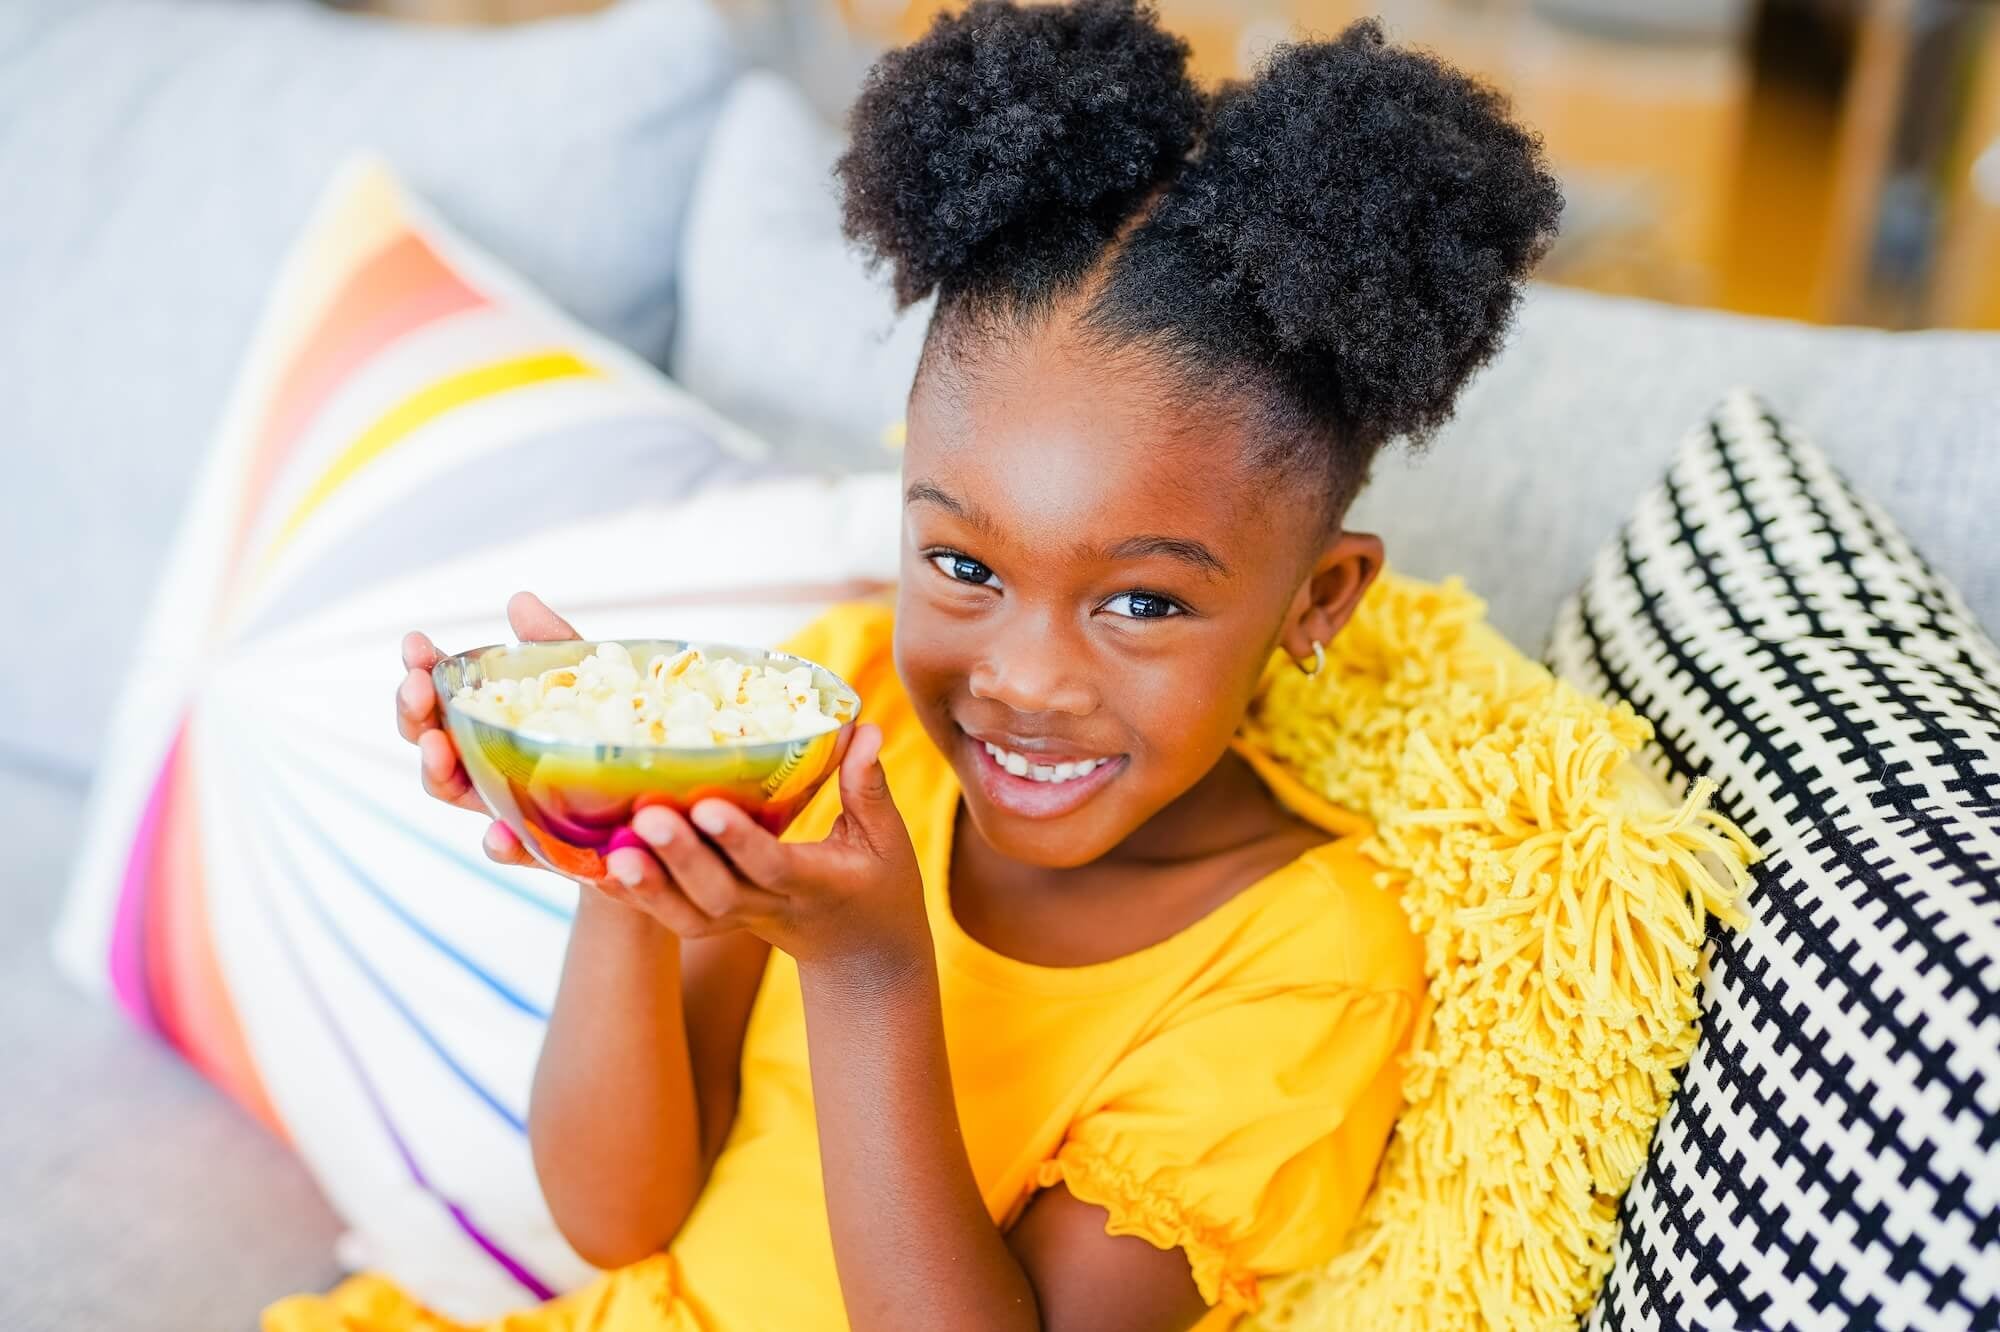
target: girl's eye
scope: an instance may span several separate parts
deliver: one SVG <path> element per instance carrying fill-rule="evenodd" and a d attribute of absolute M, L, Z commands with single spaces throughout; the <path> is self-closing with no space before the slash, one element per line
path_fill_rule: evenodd
<path fill-rule="evenodd" d="M 1000 583 L 990 568 L 971 558 L 951 552 L 942 552 L 931 557 L 931 562 L 947 577 L 957 581 L 983 586 L 998 588 Z"/>
<path fill-rule="evenodd" d="M 1178 604 L 1162 595 L 1139 591 L 1118 594 L 1105 603 L 1107 608 L 1114 608 L 1122 601 L 1130 608 L 1116 613 L 1137 619 L 1167 618 L 1186 613 Z"/>

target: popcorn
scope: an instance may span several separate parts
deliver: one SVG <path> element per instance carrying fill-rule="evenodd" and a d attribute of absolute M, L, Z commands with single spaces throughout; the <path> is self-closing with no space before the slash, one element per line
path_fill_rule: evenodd
<path fill-rule="evenodd" d="M 845 719 L 833 715 L 808 666 L 784 669 L 768 664 L 748 664 L 727 656 L 709 657 L 693 646 L 671 654 L 656 654 L 641 666 L 621 644 L 606 641 L 578 664 L 512 680 L 495 679 L 459 689 L 452 701 L 475 718 L 543 739 L 617 745 L 646 744 L 692 747 L 773 742 L 798 739 L 837 728 Z"/>

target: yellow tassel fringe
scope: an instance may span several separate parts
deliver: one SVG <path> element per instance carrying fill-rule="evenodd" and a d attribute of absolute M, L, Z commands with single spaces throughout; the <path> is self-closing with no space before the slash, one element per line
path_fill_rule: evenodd
<path fill-rule="evenodd" d="M 1454 579 L 1440 585 L 1384 574 L 1330 648 L 1326 668 L 1308 678 L 1275 653 L 1245 734 L 1328 798 L 1375 820 L 1369 853 L 1398 886 L 1425 947 L 1429 990 L 1404 1081 L 1405 1108 L 1345 1251 L 1324 1269 L 1270 1284 L 1246 1332 L 1389 1332 L 1394 1329 L 1542 1332 L 1572 1328 L 1592 1303 L 1611 1262 L 1617 1201 L 1636 1173 L 1695 1039 L 1696 968 L 1709 918 L 1742 926 L 1735 900 L 1758 853 L 1737 827 L 1707 807 L 1713 784 L 1704 778 L 1673 806 L 1628 758 L 1652 738 L 1652 726 L 1623 703 L 1604 704 L 1555 679 L 1484 624 L 1484 604 Z"/>

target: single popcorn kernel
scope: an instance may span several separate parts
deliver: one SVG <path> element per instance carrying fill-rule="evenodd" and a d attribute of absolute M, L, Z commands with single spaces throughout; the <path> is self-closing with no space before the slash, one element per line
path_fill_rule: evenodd
<path fill-rule="evenodd" d="M 653 656 L 640 668 L 621 644 L 607 641 L 574 666 L 555 668 L 515 680 L 496 679 L 458 689 L 452 701 L 473 717 L 539 738 L 614 745 L 646 744 L 694 747 L 794 740 L 835 729 L 845 720 L 827 712 L 829 701 L 814 682 L 811 667 L 745 663 L 726 656 L 710 658 L 694 647 Z"/>

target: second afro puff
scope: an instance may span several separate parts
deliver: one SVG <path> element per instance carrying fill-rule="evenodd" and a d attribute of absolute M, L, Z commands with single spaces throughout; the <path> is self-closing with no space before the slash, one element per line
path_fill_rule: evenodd
<path fill-rule="evenodd" d="M 1096 315 L 1111 326 L 1160 337 L 1199 360 L 1225 359 L 1260 366 L 1317 419 L 1360 444 L 1405 435 L 1420 439 L 1444 421 L 1465 378 L 1496 351 L 1526 275 L 1553 237 L 1563 201 L 1534 136 L 1510 119 L 1500 94 L 1424 53 L 1388 45 L 1373 20 L 1354 24 L 1336 40 L 1282 45 L 1255 79 L 1228 89 L 1216 106 L 1203 145 L 1120 255 Z"/>

